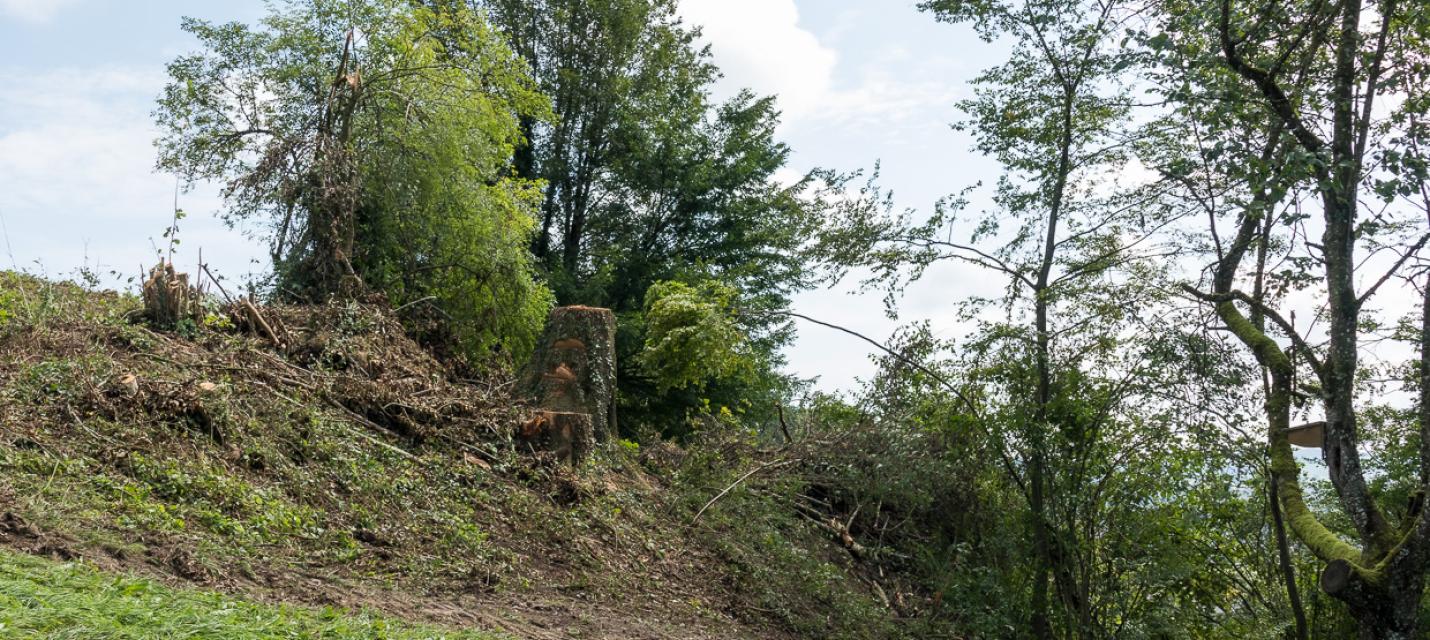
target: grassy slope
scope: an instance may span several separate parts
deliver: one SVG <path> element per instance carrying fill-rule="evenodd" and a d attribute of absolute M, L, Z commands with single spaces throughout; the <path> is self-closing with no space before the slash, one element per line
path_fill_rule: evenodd
<path fill-rule="evenodd" d="M 497 628 L 525 638 L 907 637 L 907 633 L 851 571 L 849 555 L 818 529 L 742 489 L 728 496 L 692 530 L 686 525 L 697 508 L 751 465 L 749 449 L 723 448 L 653 459 L 631 447 L 611 447 L 576 474 L 534 462 L 514 451 L 505 435 L 515 418 L 501 380 L 462 381 L 405 340 L 391 323 L 359 307 L 280 311 L 292 341 L 282 351 L 218 320 L 177 334 L 156 332 L 132 321 L 136 300 L 0 272 L 0 546 L 65 559 L 78 557 L 108 569 L 278 602 L 360 609 L 457 628 Z"/>
<path fill-rule="evenodd" d="M 80 563 L 58 563 L 0 551 L 0 636 L 17 640 L 35 638 L 76 640 L 93 639 L 157 640 L 196 639 L 255 640 L 285 638 L 324 638 L 332 640 L 415 640 L 422 639 L 479 640 L 496 637 L 474 632 L 455 632 L 411 625 L 372 615 L 286 606 L 261 605 L 210 592 L 169 588 L 144 580 L 109 576 Z"/>

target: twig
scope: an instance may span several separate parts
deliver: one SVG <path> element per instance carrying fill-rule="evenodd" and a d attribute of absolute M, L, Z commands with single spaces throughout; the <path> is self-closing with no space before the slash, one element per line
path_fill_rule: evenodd
<path fill-rule="evenodd" d="M 1394 265 L 1384 274 L 1358 298 L 1356 302 L 1357 306 L 1361 306 L 1365 304 L 1385 282 L 1391 278 L 1409 259 L 1419 252 L 1430 239 L 1430 234 L 1424 235 L 1396 261 Z"/>
<path fill-rule="evenodd" d="M 501 460 L 498 454 L 491 452 L 476 445 L 462 441 L 439 432 L 436 437 L 460 448 L 480 456 L 490 463 L 497 463 Z"/>
<path fill-rule="evenodd" d="M 223 286 L 211 272 L 206 264 L 200 264 L 201 269 L 217 287 L 224 297 L 227 302 L 231 304 L 235 301 L 232 298 Z"/>
<path fill-rule="evenodd" d="M 436 300 L 436 296 L 427 296 L 400 306 L 393 310 L 393 314 L 399 313 L 408 308 L 419 304 Z"/>
<path fill-rule="evenodd" d="M 352 419 L 373 429 L 385 431 L 381 426 L 346 407 L 327 394 L 323 394 L 323 398 L 332 406 L 341 411 Z M 383 447 L 408 459 L 414 461 L 420 460 L 415 455 L 361 431 L 356 430 L 352 432 L 372 443 Z"/>
<path fill-rule="evenodd" d="M 761 471 L 786 465 L 797 461 L 793 459 L 788 459 L 766 463 L 755 468 L 746 473 L 733 482 L 709 501 L 695 514 L 690 523 L 692 526 L 698 522 L 701 517 L 709 508 L 726 495 L 742 482 Z"/>

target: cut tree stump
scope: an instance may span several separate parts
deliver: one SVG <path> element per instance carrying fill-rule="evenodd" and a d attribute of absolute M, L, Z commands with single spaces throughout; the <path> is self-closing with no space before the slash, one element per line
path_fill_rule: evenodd
<path fill-rule="evenodd" d="M 594 441 L 605 442 L 615 432 L 616 418 L 614 397 L 616 384 L 615 339 L 615 316 L 609 309 L 575 306 L 553 308 L 530 362 L 523 369 L 518 389 L 538 409 L 561 413 L 583 413 L 589 415 Z"/>
<path fill-rule="evenodd" d="M 147 279 L 143 282 L 141 293 L 144 309 L 144 314 L 155 327 L 164 330 L 174 330 L 181 321 L 187 319 L 196 321 L 202 317 L 202 291 L 198 288 L 190 285 L 188 275 L 176 271 L 171 261 L 162 261 L 150 271 Z"/>
<path fill-rule="evenodd" d="M 555 454 L 557 460 L 575 466 L 584 460 L 594 448 L 594 440 L 590 416 L 586 414 L 548 411 L 538 411 L 532 418 L 521 424 L 516 434 L 517 441 L 525 448 L 533 452 L 549 452 Z"/>

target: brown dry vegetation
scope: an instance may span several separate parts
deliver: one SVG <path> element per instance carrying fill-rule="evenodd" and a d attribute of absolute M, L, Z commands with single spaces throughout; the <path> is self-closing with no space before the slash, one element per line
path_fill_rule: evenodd
<path fill-rule="evenodd" d="M 577 471 L 518 454 L 509 434 L 524 412 L 509 399 L 507 375 L 474 380 L 432 358 L 378 310 L 357 305 L 263 310 L 284 332 L 280 346 L 216 308 L 200 321 L 159 333 L 136 321 L 140 306 L 134 298 L 3 273 L 0 284 L 0 543 L 14 549 L 263 600 L 363 608 L 443 626 L 496 628 L 524 638 L 712 638 L 881 635 L 888 616 L 861 580 L 850 574 L 851 555 L 817 525 L 764 508 L 757 495 L 728 500 L 692 528 L 690 515 L 750 461 L 751 447 L 732 444 L 692 456 L 673 448 L 615 444 Z"/>

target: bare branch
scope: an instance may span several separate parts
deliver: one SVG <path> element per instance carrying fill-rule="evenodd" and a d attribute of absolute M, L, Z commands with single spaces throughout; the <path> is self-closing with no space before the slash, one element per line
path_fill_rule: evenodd
<path fill-rule="evenodd" d="M 1408 249 L 1385 274 L 1384 274 L 1356 300 L 1356 307 L 1361 307 L 1369 300 L 1382 285 L 1396 274 L 1402 266 L 1430 241 L 1430 233 L 1421 237 L 1418 242 Z"/>

